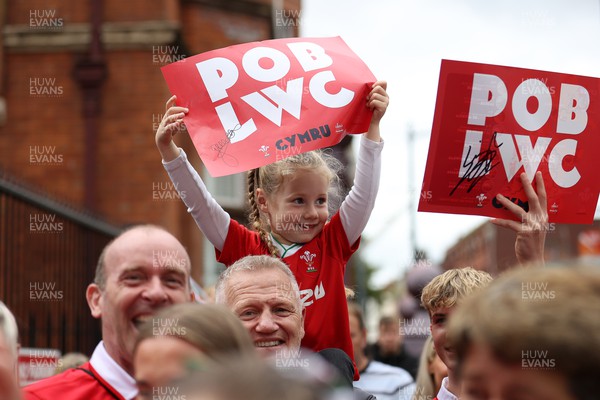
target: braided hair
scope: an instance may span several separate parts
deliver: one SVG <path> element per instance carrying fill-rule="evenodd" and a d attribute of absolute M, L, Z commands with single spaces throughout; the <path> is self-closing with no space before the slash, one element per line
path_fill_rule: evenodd
<path fill-rule="evenodd" d="M 270 235 L 264 227 L 262 219 L 256 198 L 256 189 L 260 188 L 259 168 L 258 168 L 248 171 L 247 177 L 248 191 L 248 199 L 250 207 L 250 211 L 248 216 L 251 228 L 259 233 L 260 238 L 267 246 L 271 255 L 275 257 L 279 257 L 278 251 L 272 243 Z"/>

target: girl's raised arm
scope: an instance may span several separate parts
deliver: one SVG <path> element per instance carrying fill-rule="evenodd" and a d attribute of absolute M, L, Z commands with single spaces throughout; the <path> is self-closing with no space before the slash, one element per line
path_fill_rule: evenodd
<path fill-rule="evenodd" d="M 358 239 L 366 226 L 374 205 L 379 186 L 381 166 L 381 159 L 380 155 L 383 147 L 383 142 L 380 136 L 379 123 L 385 112 L 389 103 L 389 99 L 386 91 L 387 83 L 383 81 L 378 81 L 373 86 L 371 91 L 367 97 L 367 107 L 373 110 L 373 117 L 368 131 L 361 140 L 353 186 L 340 208 L 340 217 L 350 245 L 354 244 Z"/>
<path fill-rule="evenodd" d="M 215 248 L 222 251 L 229 227 L 230 217 L 216 201 L 208 191 L 201 178 L 189 162 L 184 151 L 175 145 L 173 137 L 181 127 L 183 123 L 183 116 L 188 112 L 187 108 L 175 106 L 176 96 L 172 96 L 166 103 L 166 112 L 157 130 L 155 138 L 156 144 L 163 159 L 163 164 L 180 197 L 188 207 L 188 211 L 192 216 L 200 229 Z"/>

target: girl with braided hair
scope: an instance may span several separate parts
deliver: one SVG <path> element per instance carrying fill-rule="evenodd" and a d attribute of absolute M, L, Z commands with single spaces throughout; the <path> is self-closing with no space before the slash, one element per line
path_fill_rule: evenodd
<path fill-rule="evenodd" d="M 162 156 L 164 166 L 197 224 L 207 238 L 215 247 L 217 260 L 228 266 L 244 256 L 268 254 L 281 258 L 290 268 L 298 281 L 305 310 L 305 333 L 302 346 L 317 351 L 327 348 L 340 348 L 352 357 L 352 343 L 350 339 L 344 280 L 345 266 L 351 255 L 357 250 L 362 232 L 373 208 L 378 188 L 381 165 L 380 155 L 383 145 L 379 130 L 379 123 L 387 108 L 389 102 L 384 81 L 377 81 L 366 98 L 366 106 L 374 112 L 369 128 L 361 140 L 353 187 L 335 214 L 330 218 L 328 206 L 331 200 L 331 188 L 336 186 L 338 168 L 332 158 L 319 151 L 300 154 L 248 172 L 248 197 L 251 209 L 249 217 L 251 229 L 246 228 L 230 217 L 210 195 L 200 177 L 187 160 L 185 152 L 174 144 L 172 138 L 182 125 L 187 108 L 175 106 L 176 96 L 171 97 L 166 104 L 167 111 L 156 133 L 156 144 Z M 274 340 L 266 344 L 278 347 L 276 311 L 266 329 L 272 330 Z M 254 312 L 259 319 L 261 312 Z"/>

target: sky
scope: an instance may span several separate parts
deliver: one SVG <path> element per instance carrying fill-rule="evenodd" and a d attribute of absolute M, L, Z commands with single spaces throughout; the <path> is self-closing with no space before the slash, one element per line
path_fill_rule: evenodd
<path fill-rule="evenodd" d="M 382 136 L 386 142 L 383 154 L 381 184 L 375 208 L 363 236 L 362 254 L 367 261 L 378 268 L 372 284 L 379 287 L 402 276 L 411 263 L 410 234 L 411 213 L 416 220 L 416 247 L 425 251 L 433 262 L 441 262 L 447 249 L 473 229 L 489 219 L 485 217 L 415 212 L 424 173 L 434 112 L 441 59 L 445 59 L 520 67 L 596 77 L 600 77 L 600 0 L 506 0 L 493 2 L 472 0 L 303 0 L 300 18 L 300 35 L 306 37 L 341 36 L 349 46 L 369 67 L 377 78 L 387 80 L 390 104 L 381 124 Z M 407 141 L 409 128 L 414 132 L 414 169 L 410 175 Z M 596 208 L 596 219 L 600 217 L 600 208 Z M 414 179 L 411 187 L 409 175 Z"/>

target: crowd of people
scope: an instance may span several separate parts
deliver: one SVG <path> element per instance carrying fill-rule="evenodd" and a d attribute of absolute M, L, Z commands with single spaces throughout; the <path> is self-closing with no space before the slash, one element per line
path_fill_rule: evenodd
<path fill-rule="evenodd" d="M 404 351 L 398 315 L 380 320 L 378 343 L 367 344 L 367 328 L 361 307 L 350 300 L 344 282 L 345 263 L 356 250 L 377 194 L 382 144 L 378 124 L 388 105 L 385 81 L 375 82 L 365 102 L 374 113 L 371 124 L 361 141 L 353 188 L 338 209 L 330 209 L 337 176 L 335 162 L 323 152 L 304 153 L 248 172 L 249 229 L 234 220 L 214 200 L 182 151 L 172 141 L 188 110 L 176 105 L 176 97 L 168 100 L 166 113 L 154 137 L 165 167 L 203 234 L 214 245 L 217 259 L 228 266 L 216 283 L 214 304 L 196 304 L 190 287 L 191 261 L 184 246 L 170 232 L 156 225 L 140 225 L 127 229 L 105 247 L 98 260 L 95 277 L 85 293 L 92 317 L 100 319 L 102 338 L 88 361 L 20 389 L 17 377 L 18 327 L 9 309 L 0 304 L 0 399 L 178 399 L 195 400 L 272 399 L 379 399 L 448 400 L 521 399 L 580 400 L 595 399 L 600 390 L 597 372 L 600 365 L 600 271 L 589 268 L 544 268 L 543 259 L 548 217 L 546 195 L 541 173 L 535 175 L 535 189 L 523 173 L 521 181 L 530 204 L 527 212 L 500 194 L 496 200 L 513 213 L 519 221 L 495 220 L 491 222 L 517 231 L 515 250 L 520 266 L 495 280 L 489 274 L 461 265 L 436 277 L 423 288 L 420 301 L 429 314 L 431 333 L 418 360 Z M 546 295 L 523 296 L 525 290 L 547 291 Z M 530 290 L 532 281 L 544 284 Z"/>

